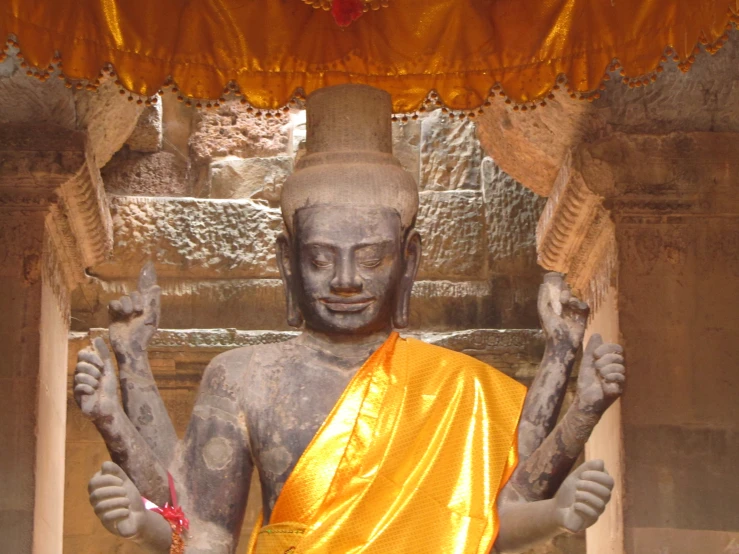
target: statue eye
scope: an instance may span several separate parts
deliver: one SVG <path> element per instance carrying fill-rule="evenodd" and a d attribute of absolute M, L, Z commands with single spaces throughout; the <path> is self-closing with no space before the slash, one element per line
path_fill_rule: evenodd
<path fill-rule="evenodd" d="M 333 265 L 331 261 L 324 259 L 313 258 L 312 262 L 314 266 L 321 269 L 330 267 Z"/>
<path fill-rule="evenodd" d="M 381 264 L 382 260 L 378 258 L 378 259 L 363 260 L 359 262 L 359 266 L 366 268 L 373 268 L 377 267 Z"/>

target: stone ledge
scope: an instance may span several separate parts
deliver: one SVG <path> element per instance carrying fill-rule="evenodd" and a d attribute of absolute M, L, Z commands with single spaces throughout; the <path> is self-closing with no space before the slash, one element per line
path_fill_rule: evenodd
<path fill-rule="evenodd" d="M 442 333 L 401 333 L 402 336 L 414 337 L 425 342 L 467 354 L 493 366 L 520 381 L 529 382 L 535 374 L 543 352 L 544 342 L 542 331 L 533 329 L 509 330 L 477 329 Z M 201 371 L 209 360 L 219 353 L 244 346 L 282 342 L 298 335 L 298 331 L 253 331 L 230 329 L 161 329 L 155 333 L 148 350 L 151 360 L 166 358 L 174 359 L 173 366 L 201 366 Z M 71 332 L 70 339 L 69 375 L 74 372 L 77 352 L 96 337 L 107 338 L 108 329 L 94 328 L 87 332 Z M 156 369 L 164 366 L 152 363 L 156 374 L 166 380 L 173 376 L 170 371 Z M 200 374 L 197 370 L 182 372 L 178 369 L 180 376 L 188 375 L 199 382 Z"/>
<path fill-rule="evenodd" d="M 162 325 L 174 328 L 228 328 L 289 330 L 286 321 L 283 286 L 280 279 L 228 279 L 184 280 L 165 277 L 158 280 L 162 290 Z M 410 319 L 412 327 L 433 330 L 494 327 L 501 321 L 495 310 L 490 283 L 486 281 L 419 281 L 414 285 Z M 136 289 L 135 277 L 124 280 L 96 280 L 75 289 L 72 299 L 73 311 L 72 330 L 79 330 L 107 326 L 109 319 L 107 308 L 109 302 Z"/>

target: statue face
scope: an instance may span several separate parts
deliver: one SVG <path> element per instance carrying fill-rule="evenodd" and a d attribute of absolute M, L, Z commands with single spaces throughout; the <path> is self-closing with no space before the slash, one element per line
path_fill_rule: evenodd
<path fill-rule="evenodd" d="M 367 334 L 391 327 L 408 280 L 409 266 L 399 216 L 395 210 L 378 207 L 356 207 L 321 205 L 298 210 L 295 217 L 295 239 L 291 241 L 289 259 L 281 263 L 286 285 L 308 328 L 331 334 Z M 411 287 L 417 264 L 413 258 L 410 274 Z M 289 263 L 289 273 L 285 271 Z M 291 301 L 288 297 L 289 310 Z"/>

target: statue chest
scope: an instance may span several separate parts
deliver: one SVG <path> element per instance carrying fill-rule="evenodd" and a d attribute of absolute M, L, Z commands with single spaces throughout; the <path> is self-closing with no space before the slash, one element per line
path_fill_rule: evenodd
<path fill-rule="evenodd" d="M 251 383 L 246 410 L 252 456 L 262 482 L 265 517 L 269 514 L 280 491 L 299 459 L 338 400 L 356 371 L 327 366 L 320 360 L 304 359 L 290 365 L 276 364 L 265 364 L 254 372 L 258 376 Z"/>

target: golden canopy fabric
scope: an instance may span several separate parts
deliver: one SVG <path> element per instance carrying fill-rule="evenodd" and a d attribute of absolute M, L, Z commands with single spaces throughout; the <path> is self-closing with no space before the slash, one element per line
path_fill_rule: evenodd
<path fill-rule="evenodd" d="M 358 371 L 288 478 L 273 510 L 270 524 L 258 531 L 248 552 L 255 554 L 328 554 L 332 553 L 381 554 L 396 552 L 436 552 L 488 554 L 499 530 L 495 499 L 516 465 L 516 431 L 526 389 L 511 378 L 468 356 L 412 339 L 400 339 L 395 332 Z"/>
<path fill-rule="evenodd" d="M 532 101 L 549 93 L 558 75 L 565 74 L 574 91 L 596 90 L 609 64 L 618 58 L 629 76 L 643 75 L 654 71 L 666 46 L 672 46 L 680 60 L 689 59 L 698 41 L 719 41 L 739 4 L 739 0 L 392 0 L 387 8 L 366 13 L 347 28 L 338 27 L 328 12 L 314 9 L 301 0 L 0 0 L 0 36 L 16 35 L 24 56 L 32 66 L 46 67 L 58 50 L 67 77 L 94 80 L 105 63 L 112 63 L 124 88 L 143 95 L 154 95 L 170 75 L 185 95 L 209 100 L 220 97 L 225 84 L 234 80 L 251 105 L 272 109 L 285 105 L 298 88 L 307 93 L 323 86 L 348 82 L 365 83 L 391 92 L 396 113 L 416 110 L 431 89 L 452 109 L 467 109 L 482 105 L 495 82 L 516 102 Z"/>

